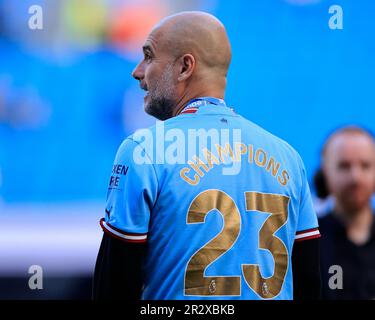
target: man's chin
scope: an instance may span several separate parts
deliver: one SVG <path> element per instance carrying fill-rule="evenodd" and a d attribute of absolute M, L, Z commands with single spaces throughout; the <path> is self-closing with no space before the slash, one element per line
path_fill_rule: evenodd
<path fill-rule="evenodd" d="M 343 201 L 344 203 L 344 205 L 348 212 L 353 212 L 351 213 L 355 214 L 362 211 L 364 209 L 370 205 L 370 199 L 356 199 L 348 198 Z"/>
<path fill-rule="evenodd" d="M 145 112 L 155 118 L 159 120 L 164 121 L 172 117 L 172 113 L 170 111 L 164 110 L 161 106 L 161 104 L 151 103 L 145 99 L 144 108 Z"/>

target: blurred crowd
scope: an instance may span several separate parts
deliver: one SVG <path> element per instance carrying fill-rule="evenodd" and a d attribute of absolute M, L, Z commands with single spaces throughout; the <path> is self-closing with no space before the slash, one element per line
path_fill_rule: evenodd
<path fill-rule="evenodd" d="M 0 0 L 0 165 L 3 181 L 0 185 L 0 195 L 8 202 L 58 201 L 103 198 L 109 172 L 98 168 L 110 168 L 117 148 L 123 138 L 135 130 L 153 124 L 154 120 L 142 112 L 143 95 L 130 75 L 135 63 L 142 53 L 141 45 L 150 27 L 164 16 L 191 6 L 208 10 L 213 8 L 214 1 L 122 0 L 86 0 L 26 1 L 18 2 Z M 28 22 L 33 13 L 28 10 L 33 5 L 39 5 L 42 10 L 42 29 L 30 29 Z"/>

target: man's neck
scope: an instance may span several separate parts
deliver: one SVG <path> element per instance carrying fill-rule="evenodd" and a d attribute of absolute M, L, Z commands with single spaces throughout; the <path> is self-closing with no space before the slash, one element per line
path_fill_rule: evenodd
<path fill-rule="evenodd" d="M 174 117 L 180 114 L 182 111 L 191 100 L 201 97 L 211 97 L 223 99 L 224 98 L 224 94 L 223 90 L 202 90 L 189 93 L 191 92 L 186 92 L 179 100 L 175 109 L 174 108 L 173 117 Z"/>
<path fill-rule="evenodd" d="M 352 211 L 347 210 L 343 206 L 338 203 L 336 203 L 334 211 L 340 216 L 341 220 L 343 220 L 346 226 L 347 225 L 356 225 L 361 224 L 368 221 L 368 220 L 372 218 L 372 209 L 370 205 L 364 206 L 363 208 Z"/>
<path fill-rule="evenodd" d="M 349 212 L 343 209 L 343 207 L 336 203 L 335 211 L 343 222 L 346 228 L 348 238 L 353 242 L 359 245 L 364 244 L 368 239 L 370 235 L 373 222 L 373 215 L 371 206 L 367 206 L 354 212 Z"/>

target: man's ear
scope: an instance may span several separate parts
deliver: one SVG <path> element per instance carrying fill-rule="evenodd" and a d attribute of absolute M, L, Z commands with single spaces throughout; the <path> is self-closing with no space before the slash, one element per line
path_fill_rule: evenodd
<path fill-rule="evenodd" d="M 185 54 L 179 59 L 180 67 L 178 81 L 184 81 L 191 77 L 195 69 L 196 63 L 195 57 L 191 54 Z"/>

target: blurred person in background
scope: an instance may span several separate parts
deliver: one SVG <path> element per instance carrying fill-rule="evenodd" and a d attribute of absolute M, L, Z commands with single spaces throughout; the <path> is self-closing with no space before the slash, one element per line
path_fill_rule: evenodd
<path fill-rule="evenodd" d="M 349 126 L 335 131 L 327 140 L 322 151 L 322 168 L 314 178 L 318 196 L 323 198 L 329 194 L 332 198 L 332 208 L 330 212 L 319 219 L 319 223 L 322 236 L 321 257 L 322 286 L 323 290 L 322 295 L 323 299 L 375 299 L 375 224 L 371 199 L 375 186 L 375 140 L 371 133 L 359 127 Z M 340 271 L 335 273 L 330 266 L 338 266 Z M 342 270 L 342 279 L 336 278 L 341 276 Z"/>

